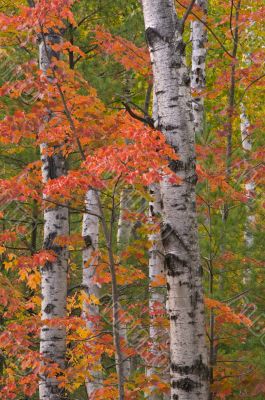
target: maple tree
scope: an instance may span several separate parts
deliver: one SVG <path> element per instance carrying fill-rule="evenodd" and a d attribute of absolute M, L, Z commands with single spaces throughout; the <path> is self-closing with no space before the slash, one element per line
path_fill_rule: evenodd
<path fill-rule="evenodd" d="M 87 390 L 90 399 L 169 399 L 168 321 L 165 310 L 165 278 L 163 270 L 163 249 L 157 246 L 162 212 L 151 191 L 167 176 L 172 186 L 181 185 L 181 180 L 170 168 L 169 160 L 178 162 L 179 156 L 166 142 L 157 122 L 151 65 L 145 39 L 141 3 L 135 0 L 129 3 L 119 0 L 112 5 L 89 1 L 38 1 L 5 3 L 1 7 L 0 144 L 1 186 L 0 279 L 0 390 L 2 399 L 51 398 L 85 399 Z M 204 106 L 203 129 L 197 130 L 197 207 L 207 320 L 206 335 L 208 339 L 211 399 L 262 399 L 265 392 L 263 380 L 265 366 L 260 353 L 264 342 L 262 313 L 264 266 L 262 255 L 264 204 L 262 189 L 264 182 L 263 150 L 264 70 L 262 39 L 262 17 L 265 9 L 262 1 L 209 1 L 206 17 L 199 2 L 176 1 L 177 14 L 185 19 L 183 37 L 186 42 L 187 62 L 192 67 L 192 46 L 189 29 L 197 20 L 207 32 L 206 86 L 193 87 L 193 97 Z M 43 269 L 58 263 L 58 249 L 64 250 L 66 264 L 64 314 L 46 319 L 41 288 L 44 278 Z M 42 246 L 45 223 L 43 215 L 47 210 L 54 214 L 59 208 L 69 215 L 69 232 L 57 233 L 51 246 Z M 62 364 L 39 352 L 40 331 L 65 332 Z M 50 164 L 61 157 L 67 164 L 67 173 L 42 180 L 40 146 L 46 145 L 43 154 Z M 54 397 L 42 395 L 38 388 L 45 378 L 58 390 Z M 38 45 L 43 45 L 44 58 L 50 50 L 48 67 L 40 72 Z M 244 135 L 252 144 L 248 151 L 242 144 L 242 108 L 247 122 Z M 158 273 L 153 281 L 149 275 L 154 261 L 150 256 L 158 254 Z M 82 233 L 82 215 L 88 230 Z M 197 71 L 204 85 L 204 72 Z M 246 231 L 251 237 L 251 243 L 246 243 Z M 83 276 L 89 274 L 89 288 Z M 247 189 L 254 181 L 255 191 Z M 64 286 L 58 277 L 55 284 Z M 201 55 L 195 60 L 199 65 Z"/>

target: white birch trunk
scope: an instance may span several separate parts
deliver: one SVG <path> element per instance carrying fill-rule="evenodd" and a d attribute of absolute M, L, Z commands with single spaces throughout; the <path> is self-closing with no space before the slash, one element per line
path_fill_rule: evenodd
<path fill-rule="evenodd" d="M 195 170 L 194 133 L 189 73 L 185 64 L 185 45 L 182 38 L 182 26 L 175 13 L 175 5 L 173 0 L 143 0 L 143 5 L 146 33 L 153 69 L 155 94 L 157 98 L 158 116 L 158 127 L 165 135 L 167 141 L 179 155 L 179 160 L 170 162 L 170 168 L 183 180 L 178 184 L 172 184 L 166 176 L 161 183 L 162 211 L 163 222 L 162 239 L 165 252 L 165 264 L 167 276 L 168 300 L 168 312 L 170 320 L 171 394 L 171 400 L 207 400 L 209 395 L 207 350 L 205 338 L 203 295 L 201 280 L 202 271 L 199 254 L 197 229 L 195 189 L 197 178 Z"/>
<path fill-rule="evenodd" d="M 192 104 L 194 120 L 195 134 L 202 134 L 204 129 L 204 98 L 202 93 L 205 89 L 206 81 L 206 68 L 205 66 L 207 49 L 206 51 L 207 33 L 206 27 L 203 24 L 203 23 L 197 20 L 193 20 L 191 24 L 192 53 L 192 62 L 191 85 L 192 90 L 197 93 L 192 100 Z M 196 0 L 195 4 L 201 9 L 205 16 L 207 12 L 207 0 Z"/>
<path fill-rule="evenodd" d="M 66 316 L 67 279 L 68 261 L 68 252 L 66 248 L 56 244 L 56 238 L 60 236 L 65 236 L 69 234 L 68 208 L 63 206 L 49 206 L 45 203 L 46 207 L 44 211 L 44 241 L 43 248 L 54 251 L 57 257 L 56 262 L 47 262 L 45 266 L 41 268 L 41 292 L 42 296 L 41 315 L 41 320 L 51 320 L 57 318 L 62 318 Z M 43 359 L 43 363 L 44 367 L 51 367 L 54 363 L 59 365 L 62 369 L 65 368 L 66 334 L 65 327 L 61 326 L 54 327 L 42 326 L 40 336 L 40 352 Z M 44 184 L 50 179 L 58 178 L 66 174 L 66 162 L 58 147 L 54 149 L 55 153 L 51 156 L 45 154 L 47 147 L 44 143 L 41 147 L 42 173 Z M 65 391 L 59 387 L 56 377 L 49 378 L 45 373 L 40 377 L 39 390 L 39 394 L 40 400 L 58 400 L 66 398 Z M 56 34 L 49 34 L 42 38 L 39 48 L 40 67 L 45 75 L 50 65 L 52 56 L 58 58 L 58 54 L 54 53 L 51 49 L 48 43 L 56 44 L 60 42 L 60 37 Z M 46 120 L 53 117 L 50 110 Z"/>
<path fill-rule="evenodd" d="M 83 217 L 82 235 L 84 239 L 83 260 L 83 269 L 82 286 L 87 296 L 93 295 L 98 299 L 100 296 L 100 289 L 95 278 L 97 273 L 96 269 L 98 265 L 98 257 L 99 223 L 98 215 L 100 214 L 96 192 L 93 190 L 89 190 L 86 194 L 85 203 L 86 212 Z M 100 359 L 96 359 L 97 356 L 95 354 L 95 361 L 93 366 L 89 366 L 88 369 L 91 377 L 86 380 L 86 388 L 89 400 L 93 400 L 94 398 L 93 393 L 102 387 L 102 375 Z M 99 305 L 84 301 L 83 304 L 82 316 L 86 323 L 86 326 L 92 334 L 98 334 L 99 310 Z"/>
<path fill-rule="evenodd" d="M 149 378 L 155 375 L 159 375 L 162 380 L 170 379 L 167 369 L 168 359 L 168 354 L 160 354 L 159 343 L 169 343 L 169 337 L 167 329 L 157 324 L 156 317 L 152 315 L 157 309 L 161 310 L 165 308 L 166 298 L 165 288 L 158 287 L 154 284 L 161 276 L 165 276 L 163 247 L 161 240 L 161 236 L 160 232 L 155 232 L 150 235 L 149 240 L 151 243 L 151 247 L 149 251 L 149 300 L 150 322 L 150 326 L 149 330 L 151 345 L 150 351 L 152 358 L 147 369 L 147 375 Z M 150 186 L 150 193 L 153 197 L 153 201 L 149 202 L 149 216 L 153 224 L 152 218 L 158 218 L 162 215 L 161 204 L 160 184 Z M 157 400 L 162 398 L 156 391 L 156 387 L 151 387 L 151 394 L 147 397 L 151 400 Z M 168 398 L 165 394 L 164 399 Z"/>
<path fill-rule="evenodd" d="M 117 237 L 117 243 L 119 254 L 129 243 L 132 226 L 131 222 L 126 218 L 126 213 L 129 209 L 130 198 L 132 191 L 129 187 L 122 190 L 120 197 L 120 211 L 118 224 Z M 130 359 L 126 357 L 124 353 L 124 349 L 121 348 L 123 361 L 122 366 L 123 372 L 123 376 L 126 380 L 129 378 L 131 370 L 131 364 Z M 127 327 L 124 321 L 120 320 L 120 325 L 119 323 L 120 331 L 120 337 L 121 343 L 125 346 L 128 344 Z M 116 355 L 116 363 L 118 361 Z"/>
<path fill-rule="evenodd" d="M 117 241 L 118 249 L 120 250 L 124 247 L 128 245 L 132 228 L 132 224 L 131 223 L 126 217 L 126 212 L 130 210 L 129 209 L 130 197 L 132 192 L 130 188 L 126 188 L 122 190 L 120 197 L 120 211 L 118 225 L 117 237 Z"/>
<path fill-rule="evenodd" d="M 246 245 L 249 250 L 254 244 L 254 238 L 251 229 L 255 223 L 255 216 L 251 212 L 252 198 L 255 193 L 255 184 L 254 180 L 252 180 L 245 184 L 245 188 L 246 194 L 249 200 L 248 203 L 246 228 L 244 234 Z M 242 144 L 243 149 L 246 155 L 252 151 L 252 144 L 251 140 L 249 136 L 249 128 L 250 124 L 246 112 L 245 108 L 243 104 L 241 104 L 240 123 L 241 134 Z M 250 271 L 251 270 L 247 269 L 244 275 L 243 282 L 245 284 L 249 283 L 250 279 Z"/>

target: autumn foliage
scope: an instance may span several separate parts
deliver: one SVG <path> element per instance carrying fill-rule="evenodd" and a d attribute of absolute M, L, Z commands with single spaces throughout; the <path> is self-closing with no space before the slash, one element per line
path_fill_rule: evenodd
<path fill-rule="evenodd" d="M 1 11 L 0 57 L 9 59 L 13 66 L 11 76 L 0 77 L 0 160 L 2 172 L 0 178 L 1 229 L 0 234 L 0 383 L 1 399 L 38 398 L 38 381 L 41 374 L 58 377 L 61 387 L 77 399 L 83 397 L 85 381 L 90 378 L 90 366 L 98 359 L 102 366 L 104 384 L 94 395 L 95 399 L 117 400 L 117 381 L 112 326 L 111 274 L 109 269 L 108 246 L 101 231 L 99 247 L 96 255 L 99 259 L 96 280 L 101 292 L 101 298 L 86 295 L 81 286 L 81 253 L 85 243 L 80 233 L 80 219 L 84 209 L 84 196 L 89 188 L 97 189 L 101 194 L 104 216 L 115 233 L 121 192 L 128 187 L 134 192 L 126 217 L 133 227 L 129 245 L 120 253 L 117 242 L 113 243 L 118 288 L 121 294 L 121 320 L 128 328 L 128 343 L 122 343 L 126 354 L 135 366 L 130 379 L 125 382 L 126 399 L 142 399 L 150 394 L 150 387 L 155 387 L 159 394 L 168 393 L 168 384 L 158 374 L 146 379 L 145 369 L 152 358 L 149 333 L 150 317 L 166 331 L 168 326 L 164 305 L 158 304 L 151 317 L 148 308 L 148 235 L 159 228 L 160 220 L 151 225 L 146 206 L 150 198 L 148 187 L 168 175 L 173 183 L 180 184 L 180 180 L 168 167 L 169 159 L 179 158 L 166 143 L 164 135 L 151 124 L 151 101 L 145 95 L 152 82 L 149 55 L 142 36 L 142 45 L 135 45 L 133 33 L 125 38 L 116 32 L 127 24 L 123 15 L 110 27 L 92 20 L 86 25 L 79 24 L 86 1 L 38 0 L 32 8 L 22 1 Z M 261 188 L 264 183 L 263 118 L 262 81 L 264 53 L 260 38 L 261 20 L 264 15 L 264 6 L 246 1 L 240 15 L 240 34 L 242 45 L 236 58 L 230 58 L 209 32 L 208 81 L 205 95 L 206 111 L 205 133 L 197 140 L 198 197 L 197 202 L 202 258 L 205 280 L 208 325 L 207 333 L 216 357 L 212 362 L 214 378 L 213 391 L 216 399 L 262 399 L 265 392 L 263 380 L 264 363 L 260 358 L 264 326 L 254 320 L 260 313 L 264 274 L 261 254 L 262 224 L 264 217 L 264 202 Z M 65 202 L 70 212 L 71 230 L 69 236 L 57 238 L 57 243 L 69 249 L 67 317 L 40 322 L 40 267 L 56 259 L 56 253 L 42 248 L 43 221 L 42 213 L 46 206 L 53 207 Z M 43 322 L 56 326 L 64 326 L 67 332 L 67 369 L 61 370 L 57 364 L 46 366 L 39 352 L 39 330 Z M 233 33 L 230 29 L 230 7 L 226 1 L 212 1 L 207 23 L 230 53 L 233 43 Z M 47 143 L 45 151 L 50 157 L 60 151 L 68 161 L 68 175 L 42 183 L 39 145 Z M 61 43 L 53 46 L 53 50 L 61 55 L 60 60 L 54 59 L 46 75 L 39 70 L 37 49 L 39 37 L 52 32 L 59 33 L 63 39 Z M 107 101 L 96 78 L 91 82 L 87 65 L 94 62 L 104 65 L 106 75 L 111 65 L 116 86 L 112 88 L 115 95 Z M 230 176 L 227 175 L 227 142 L 229 111 L 228 102 L 232 63 L 236 65 L 236 102 L 232 111 L 233 145 Z M 249 135 L 253 138 L 253 151 L 246 155 L 242 149 L 240 130 L 240 104 L 243 100 L 250 117 Z M 100 318 L 93 320 L 97 331 L 90 332 L 81 315 L 83 302 L 100 306 Z M 251 230 L 255 244 L 247 250 L 244 237 L 248 210 L 256 217 Z M 158 338 L 162 361 L 168 345 L 163 338 Z M 69 53 L 80 60 L 74 71 L 69 65 Z M 123 105 L 125 96 L 131 98 L 127 105 L 140 119 L 134 118 Z M 162 274 L 153 285 L 164 290 L 165 280 Z M 88 54 L 85 32 L 93 45 L 91 61 Z M 127 92 L 119 97 L 116 92 L 124 90 L 120 80 L 129 82 Z M 247 193 L 245 184 L 255 181 L 255 193 Z M 245 288 L 246 271 L 252 273 Z M 229 217 L 224 221 L 224 208 L 229 210 Z M 118 64 L 122 71 L 121 80 L 116 70 Z M 255 317 L 248 310 L 255 304 Z M 76 39 L 72 40 L 68 32 L 75 32 Z M 53 118 L 44 118 L 51 109 Z M 140 13 L 137 2 L 134 13 Z M 214 320 L 214 335 L 210 332 Z M 95 15 L 101 15 L 95 6 Z M 146 103 L 148 108 L 136 105 Z"/>

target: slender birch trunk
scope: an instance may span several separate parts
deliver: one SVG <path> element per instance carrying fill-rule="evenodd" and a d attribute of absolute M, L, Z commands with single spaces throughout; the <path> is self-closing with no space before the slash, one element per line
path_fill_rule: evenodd
<path fill-rule="evenodd" d="M 45 266 L 41 268 L 41 295 L 42 293 L 41 316 L 41 320 L 51 320 L 57 318 L 62 318 L 66 316 L 67 281 L 68 259 L 68 252 L 66 248 L 56 244 L 56 239 L 60 236 L 65 236 L 69 234 L 69 229 L 68 208 L 65 206 L 47 206 L 44 211 L 44 240 L 43 249 L 52 250 L 56 255 L 56 261 L 52 262 L 47 262 Z M 61 326 L 52 326 L 45 325 L 41 327 L 40 340 L 40 352 L 43 359 L 43 366 L 46 368 L 52 367 L 53 364 L 58 364 L 61 369 L 65 368 L 66 336 L 65 327 Z M 66 174 L 66 161 L 60 151 L 59 147 L 54 147 L 54 155 L 47 155 L 47 145 L 42 143 L 41 148 L 42 171 L 43 181 L 44 185 L 48 180 L 58 178 Z M 60 43 L 60 35 L 53 33 L 42 36 L 39 47 L 40 68 L 45 75 L 51 64 L 51 59 L 54 57 L 58 58 L 60 56 L 51 49 L 50 44 L 55 44 Z M 60 388 L 56 377 L 50 377 L 44 372 L 41 376 L 39 387 L 39 392 L 40 400 L 54 400 L 65 399 L 66 395 L 64 390 Z M 52 111 L 49 109 L 46 118 L 47 123 L 52 116 Z"/>
<path fill-rule="evenodd" d="M 132 223 L 126 218 L 126 214 L 129 210 L 130 197 L 133 191 L 129 188 L 124 188 L 121 193 L 120 198 L 120 210 L 118 223 L 117 238 L 117 243 L 119 251 L 123 248 L 129 244 L 130 236 L 132 228 Z"/>
<path fill-rule="evenodd" d="M 197 93 L 195 97 L 193 97 L 192 104 L 194 120 L 195 134 L 202 134 L 204 129 L 204 98 L 202 94 L 205 88 L 206 82 L 206 66 L 205 68 L 207 50 L 206 49 L 207 36 L 207 32 L 206 28 L 203 23 L 195 19 L 191 24 L 192 53 L 192 62 L 191 85 L 192 90 Z M 207 12 L 207 0 L 196 0 L 195 4 L 201 9 L 205 16 Z"/>
<path fill-rule="evenodd" d="M 91 189 L 86 194 L 85 202 L 86 212 L 83 217 L 82 235 L 84 239 L 83 260 L 83 268 L 82 285 L 87 296 L 91 296 L 92 295 L 99 299 L 100 296 L 100 290 L 99 286 L 96 282 L 97 269 L 98 263 L 98 257 L 97 253 L 98 249 L 99 231 L 99 212 L 97 196 L 95 191 Z M 91 376 L 86 381 L 86 388 L 89 400 L 93 399 L 93 393 L 102 387 L 102 375 L 100 359 L 97 359 L 97 355 L 95 355 L 95 361 L 93 366 L 87 366 Z M 84 301 L 83 304 L 82 315 L 87 327 L 92 333 L 97 334 L 97 328 L 99 321 L 99 305 Z"/>
<path fill-rule="evenodd" d="M 170 167 L 181 179 L 181 183 L 174 185 L 166 175 L 161 183 L 162 213 L 163 220 L 162 239 L 165 252 L 165 264 L 167 276 L 168 302 L 168 312 L 170 320 L 171 394 L 171 400 L 208 400 L 208 368 L 207 351 L 205 337 L 203 294 L 201 280 L 202 271 L 199 254 L 197 229 L 195 189 L 197 178 L 195 169 L 194 132 L 189 74 L 185 62 L 185 45 L 182 38 L 183 24 L 176 16 L 174 0 L 143 0 L 143 6 L 146 34 L 153 68 L 155 95 L 157 99 L 158 117 L 158 127 L 165 135 L 167 141 L 179 155 L 179 160 L 170 162 Z"/>
<path fill-rule="evenodd" d="M 246 194 L 248 198 L 247 213 L 247 217 L 246 228 L 244 234 L 247 249 L 249 249 L 253 246 L 254 242 L 254 238 L 250 228 L 255 224 L 255 215 L 251 212 L 252 204 L 252 198 L 255 193 L 255 182 L 253 179 L 245 184 L 245 188 Z M 249 128 L 250 124 L 245 108 L 243 104 L 241 104 L 240 123 L 241 136 L 242 142 L 242 146 L 245 153 L 245 158 L 252 150 L 252 144 L 251 140 L 249 136 Z M 249 283 L 250 277 L 250 270 L 248 269 L 244 272 L 243 283 L 245 284 Z"/>
<path fill-rule="evenodd" d="M 205 120 L 204 97 L 203 92 L 206 86 L 206 61 L 207 51 L 206 47 L 207 39 L 207 30 L 204 24 L 201 21 L 195 20 L 191 22 L 192 57 L 192 62 L 191 85 L 192 92 L 196 94 L 192 99 L 192 105 L 195 131 L 195 135 L 202 135 L 204 131 Z M 214 313 L 211 309 L 210 318 L 210 340 L 209 363 L 210 363 L 209 374 L 210 383 L 213 383 L 213 363 L 212 348 L 214 341 Z M 200 9 L 203 15 L 203 20 L 206 20 L 207 12 L 207 0 L 196 0 L 195 3 Z M 199 322 L 200 315 L 198 314 L 198 320 L 199 326 L 204 323 L 204 317 L 201 313 L 201 322 Z M 212 283 L 213 276 L 211 274 L 210 279 L 210 293 L 213 290 Z M 199 278 L 197 284 L 200 288 L 201 285 L 201 280 Z"/>
<path fill-rule="evenodd" d="M 161 354 L 159 347 L 159 343 L 167 343 L 169 340 L 168 332 L 166 328 L 158 324 L 156 320 L 155 314 L 157 311 L 161 312 L 165 309 L 166 299 L 166 287 L 157 287 L 155 282 L 165 275 L 163 246 L 162 245 L 160 232 L 155 232 L 150 235 L 149 240 L 151 243 L 151 247 L 149 251 L 149 301 L 150 323 L 149 333 L 150 335 L 151 345 L 150 352 L 152 356 L 147 369 L 147 375 L 149 378 L 155 375 L 159 375 L 162 380 L 169 379 L 167 368 L 168 362 L 168 354 Z M 153 200 L 149 203 L 149 216 L 151 220 L 154 218 L 158 218 L 162 215 L 161 202 L 160 185 L 153 185 L 150 189 L 150 194 L 153 196 Z M 151 394 L 147 397 L 151 400 L 157 400 L 162 398 L 156 391 L 156 387 L 151 387 Z"/>
<path fill-rule="evenodd" d="M 129 188 L 124 188 L 121 193 L 120 198 L 120 210 L 118 223 L 117 238 L 117 244 L 119 254 L 129 244 L 131 231 L 132 231 L 132 224 L 126 217 L 126 212 L 129 211 L 130 196 L 132 195 L 132 190 Z M 123 361 L 122 366 L 124 379 L 128 379 L 130 375 L 131 369 L 131 361 L 124 353 L 124 349 L 120 349 L 122 350 L 122 355 Z M 128 344 L 127 327 L 125 322 L 120 319 L 120 335 L 121 343 L 125 346 Z M 117 356 L 116 358 L 116 364 L 117 362 Z"/>

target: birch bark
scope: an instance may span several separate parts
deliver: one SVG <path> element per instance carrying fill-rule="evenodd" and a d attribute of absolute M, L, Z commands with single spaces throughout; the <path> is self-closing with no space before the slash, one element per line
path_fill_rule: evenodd
<path fill-rule="evenodd" d="M 252 198 L 255 193 L 255 182 L 253 179 L 245 184 L 245 188 L 246 194 L 248 198 L 247 211 L 247 219 L 246 228 L 244 234 L 247 249 L 249 249 L 253 246 L 254 242 L 254 238 L 250 228 L 255 224 L 255 215 L 251 212 L 252 206 Z M 249 129 L 250 125 L 248 117 L 245 108 L 243 104 L 241 104 L 240 123 L 241 136 L 242 142 L 242 146 L 245 153 L 245 157 L 246 159 L 248 154 L 252 151 L 252 142 L 249 135 Z M 245 273 L 243 279 L 243 283 L 245 284 L 249 283 L 250 279 L 250 269 L 248 268 Z"/>
<path fill-rule="evenodd" d="M 158 119 L 158 127 L 165 135 L 167 141 L 179 155 L 179 160 L 170 162 L 170 167 L 181 179 L 181 184 L 172 184 L 166 175 L 161 183 L 162 211 L 163 222 L 162 239 L 165 252 L 165 264 L 167 276 L 168 304 L 168 312 L 170 320 L 171 394 L 171 400 L 206 400 L 208 396 L 208 377 L 207 352 L 205 337 L 203 295 L 201 281 L 201 267 L 199 255 L 197 230 L 195 188 L 197 178 L 195 169 L 194 132 L 189 74 L 185 62 L 185 46 L 182 36 L 183 24 L 176 16 L 174 0 L 143 0 L 143 6 L 146 34 L 153 68 L 155 95 L 157 99 Z"/>
<path fill-rule="evenodd" d="M 129 211 L 130 195 L 131 197 L 132 192 L 130 188 L 126 188 L 122 190 L 120 197 L 120 211 L 118 225 L 117 237 L 117 241 L 118 249 L 120 250 L 126 246 L 128 245 L 132 228 L 132 224 L 131 223 L 126 217 L 126 212 Z"/>
<path fill-rule="evenodd" d="M 203 23 L 195 19 L 191 24 L 192 53 L 192 62 L 191 85 L 192 90 L 197 93 L 195 97 L 193 97 L 192 104 L 194 120 L 195 134 L 202 134 L 204 129 L 204 99 L 202 93 L 205 88 L 206 80 L 206 70 L 205 66 L 206 60 L 206 53 L 207 31 Z M 207 0 L 196 0 L 195 4 L 199 7 L 205 16 L 207 12 Z"/>
<path fill-rule="evenodd" d="M 68 252 L 66 248 L 56 244 L 56 237 L 69 235 L 68 207 L 62 205 L 54 207 L 46 207 L 44 211 L 44 239 L 43 248 L 54 252 L 57 258 L 55 262 L 47 262 L 45 266 L 41 268 L 41 295 L 42 293 L 41 316 L 41 320 L 49 320 L 66 317 L 67 278 L 68 262 Z M 52 326 L 45 325 L 41 327 L 40 340 L 40 352 L 43 359 L 43 364 L 44 368 L 52 367 L 53 364 L 57 364 L 61 369 L 65 368 L 66 334 L 64 326 Z M 42 171 L 43 181 L 45 183 L 50 179 L 55 179 L 66 174 L 66 161 L 60 151 L 60 147 L 55 147 L 53 155 L 47 155 L 47 145 L 42 143 L 41 148 Z M 60 43 L 61 38 L 58 34 L 50 33 L 41 37 L 39 48 L 39 58 L 40 68 L 45 75 L 53 57 L 59 58 L 59 54 L 54 52 L 49 45 Z M 46 373 L 43 373 L 40 378 L 39 389 L 40 400 L 54 400 L 65 399 L 66 395 L 64 390 L 60 388 L 56 377 L 48 377 Z M 46 117 L 46 123 L 52 116 L 52 111 L 49 110 Z"/>
<path fill-rule="evenodd" d="M 129 244 L 131 231 L 132 231 L 132 224 L 126 217 L 126 212 L 129 211 L 130 197 L 132 194 L 132 190 L 129 188 L 124 188 L 121 193 L 120 198 L 120 211 L 118 224 L 117 237 L 117 241 L 118 251 L 120 255 L 122 250 Z M 122 365 L 124 379 L 128 379 L 130 375 L 131 369 L 131 360 L 125 356 L 124 348 L 121 348 L 122 352 L 122 356 L 123 360 Z M 127 329 L 126 323 L 120 318 L 120 339 L 123 346 L 121 347 L 127 346 L 128 342 Z M 121 309 L 121 315 L 122 313 L 122 307 Z M 117 362 L 117 356 L 116 358 L 116 364 Z"/>
<path fill-rule="evenodd" d="M 168 361 L 168 354 L 161 354 L 159 347 L 159 343 L 168 343 L 169 339 L 168 332 L 165 327 L 158 325 L 155 315 L 157 311 L 162 312 L 163 308 L 165 308 L 166 298 L 165 288 L 157 287 L 155 283 L 161 276 L 165 276 L 163 247 L 161 240 L 161 236 L 160 232 L 155 232 L 150 235 L 149 240 L 151 243 L 151 247 L 149 251 L 149 302 L 150 322 L 149 335 L 150 333 L 151 346 L 150 350 L 151 354 L 151 360 L 147 369 L 147 375 L 149 378 L 153 375 L 159 375 L 161 379 L 169 381 L 168 371 L 167 367 Z M 153 222 L 153 218 L 158 218 L 162 215 L 161 204 L 160 184 L 150 186 L 150 193 L 153 197 L 153 201 L 149 202 L 149 216 L 152 224 Z M 151 400 L 157 400 L 161 398 L 157 392 L 155 387 L 151 387 L 151 394 L 147 397 Z M 165 394 L 164 399 L 168 398 Z"/>
<path fill-rule="evenodd" d="M 100 296 L 100 290 L 99 286 L 96 282 L 98 260 L 97 249 L 98 251 L 99 229 L 99 210 L 97 197 L 94 190 L 87 190 L 85 201 L 86 212 L 83 216 L 83 220 L 82 235 L 84 239 L 83 260 L 83 265 L 82 272 L 83 270 L 82 285 L 87 296 L 93 295 L 98 299 Z M 94 400 L 94 392 L 102 387 L 102 375 L 100 358 L 99 360 L 95 354 L 95 361 L 93 366 L 88 366 L 90 377 L 86 381 L 86 388 L 89 400 Z M 83 304 L 82 316 L 85 322 L 87 327 L 92 333 L 97 334 L 97 328 L 99 320 L 99 305 L 84 301 Z"/>

